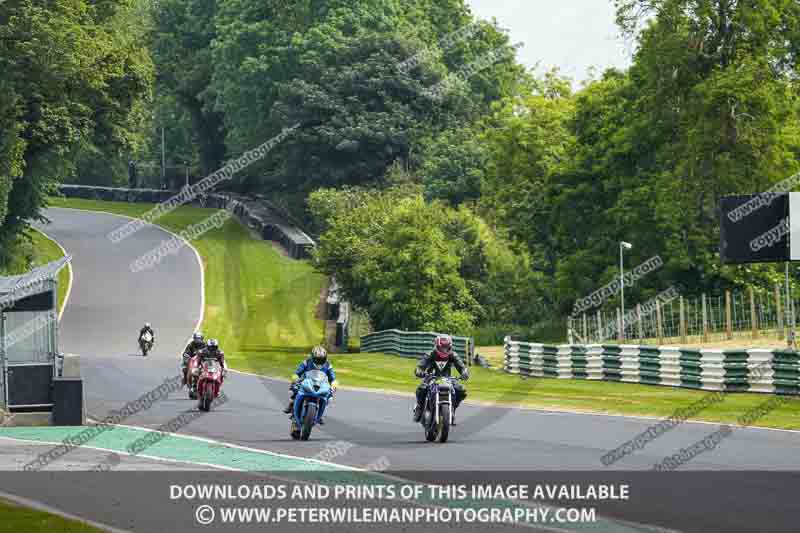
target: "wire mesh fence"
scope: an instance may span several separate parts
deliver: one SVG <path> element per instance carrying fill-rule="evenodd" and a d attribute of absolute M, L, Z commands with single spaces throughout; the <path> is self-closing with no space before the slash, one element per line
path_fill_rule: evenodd
<path fill-rule="evenodd" d="M 723 294 L 688 297 L 680 296 L 664 300 L 658 299 L 641 304 L 636 304 L 626 309 L 624 319 L 619 308 L 608 307 L 568 319 L 568 335 L 583 342 L 596 342 L 630 340 L 646 343 L 711 341 L 731 339 L 739 337 L 786 339 L 792 322 L 792 311 L 800 308 L 800 300 L 795 299 L 789 300 L 779 285 L 770 289 L 762 287 L 735 291 L 727 291 Z M 620 335 L 620 322 L 624 323 L 624 335 Z"/>

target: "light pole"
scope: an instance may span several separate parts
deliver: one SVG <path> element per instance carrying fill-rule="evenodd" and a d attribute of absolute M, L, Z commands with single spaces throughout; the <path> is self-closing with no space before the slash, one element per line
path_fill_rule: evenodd
<path fill-rule="evenodd" d="M 620 281 L 621 285 L 620 324 L 620 335 L 623 340 L 625 337 L 625 333 L 624 329 L 625 325 L 624 318 L 625 309 L 624 300 L 624 282 L 623 259 L 623 250 L 627 249 L 628 250 L 632 249 L 632 244 L 621 240 L 619 244 L 620 262 Z"/>
<path fill-rule="evenodd" d="M 165 151 L 165 129 L 162 120 L 161 129 L 161 140 L 162 162 L 162 175 L 161 177 L 162 183 L 166 183 L 166 174 Z"/>

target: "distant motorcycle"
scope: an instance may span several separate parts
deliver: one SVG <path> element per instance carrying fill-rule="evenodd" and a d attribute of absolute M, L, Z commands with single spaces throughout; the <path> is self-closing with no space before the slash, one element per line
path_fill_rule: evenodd
<path fill-rule="evenodd" d="M 153 345 L 153 337 L 150 332 L 146 332 L 139 338 L 140 350 L 145 358 L 152 349 Z"/>
<path fill-rule="evenodd" d="M 314 426 L 319 423 L 320 414 L 329 403 L 332 396 L 332 391 L 326 374 L 319 370 L 308 371 L 298 386 L 298 391 L 295 399 L 293 412 L 290 416 L 291 422 L 290 434 L 293 439 L 307 441 Z"/>
<path fill-rule="evenodd" d="M 454 384 L 458 378 L 443 376 L 439 377 L 429 376 L 425 378 L 426 394 L 422 414 L 420 421 L 425 431 L 426 440 L 432 442 L 437 440 L 441 443 L 447 442 L 453 419 L 453 413 L 452 408 L 455 396 Z"/>
<path fill-rule="evenodd" d="M 213 402 L 219 395 L 221 389 L 223 378 L 223 370 L 221 365 L 216 359 L 206 359 L 199 362 L 200 370 L 196 383 L 197 396 L 199 396 L 198 408 L 202 411 L 209 411 Z"/>
<path fill-rule="evenodd" d="M 198 356 L 197 355 L 190 357 L 186 370 L 186 384 L 189 389 L 189 399 L 195 400 L 198 397 L 197 392 L 197 381 L 201 371 L 200 361 Z"/>

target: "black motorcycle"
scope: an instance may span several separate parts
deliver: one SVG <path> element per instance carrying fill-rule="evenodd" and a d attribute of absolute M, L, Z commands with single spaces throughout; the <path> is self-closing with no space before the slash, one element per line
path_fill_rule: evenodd
<path fill-rule="evenodd" d="M 430 442 L 437 441 L 441 443 L 447 442 L 453 420 L 453 408 L 455 397 L 455 384 L 459 379 L 446 376 L 427 376 L 424 381 L 426 391 L 422 414 L 420 421 L 425 431 L 426 440 Z"/>

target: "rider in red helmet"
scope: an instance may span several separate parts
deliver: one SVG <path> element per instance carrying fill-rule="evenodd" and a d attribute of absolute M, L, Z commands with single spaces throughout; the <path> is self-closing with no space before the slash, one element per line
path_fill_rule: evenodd
<path fill-rule="evenodd" d="M 430 373 L 440 376 L 450 376 L 452 367 L 455 366 L 464 382 L 469 379 L 468 370 L 461 358 L 453 351 L 453 341 L 451 335 L 438 335 L 434 342 L 434 349 L 421 360 L 415 370 L 415 375 L 421 378 Z M 422 382 L 416 390 L 417 403 L 413 414 L 415 423 L 420 421 L 426 388 Z M 455 381 L 454 386 L 455 396 L 453 408 L 453 423 L 455 426 L 455 412 L 467 394 L 463 386 Z"/>

